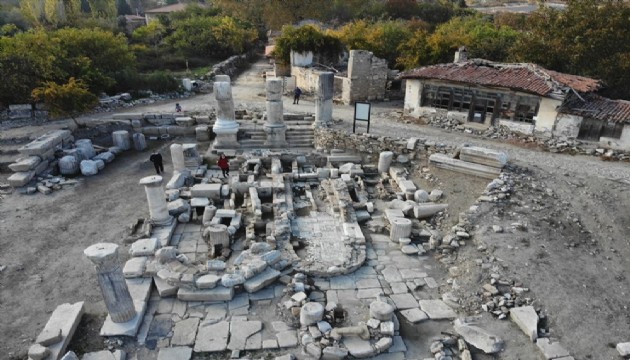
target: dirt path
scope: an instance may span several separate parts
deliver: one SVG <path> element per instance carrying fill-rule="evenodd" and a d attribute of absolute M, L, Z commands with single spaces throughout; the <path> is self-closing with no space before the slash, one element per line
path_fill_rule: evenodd
<path fill-rule="evenodd" d="M 630 340 L 630 321 L 627 298 L 630 288 L 625 272 L 630 266 L 630 246 L 627 235 L 630 230 L 630 166 L 626 163 L 603 162 L 595 157 L 559 155 L 519 147 L 508 143 L 399 122 L 402 102 L 379 103 L 373 106 L 371 133 L 382 136 L 416 137 L 451 145 L 467 143 L 506 151 L 514 164 L 527 169 L 515 194 L 516 203 L 492 208 L 482 206 L 477 219 L 479 226 L 475 239 L 489 246 L 489 253 L 481 253 L 471 246 L 461 250 L 458 266 L 472 270 L 461 278 L 462 297 L 470 296 L 482 286 L 485 275 L 473 264 L 476 258 L 494 256 L 505 261 L 504 274 L 523 283 L 532 290 L 531 295 L 548 314 L 552 333 L 578 359 L 613 359 L 615 351 L 608 344 Z M 96 177 L 83 179 L 74 188 L 55 192 L 48 196 L 10 195 L 0 201 L 0 264 L 7 266 L 0 276 L 0 359 L 21 358 L 46 321 L 51 311 L 61 303 L 85 300 L 91 314 L 103 314 L 105 310 L 95 279 L 93 267 L 81 252 L 95 242 L 121 242 L 125 227 L 133 220 L 147 215 L 146 196 L 137 182 L 141 177 L 153 173 L 145 153 L 130 153 L 120 157 Z M 260 61 L 233 83 L 236 108 L 264 109 L 264 84 L 259 74 L 271 67 Z M 171 111 L 178 101 L 186 111 L 208 111 L 216 104 L 212 93 L 181 100 L 122 110 L 118 112 Z M 59 121 L 42 128 L 28 127 L 1 132 L 0 138 L 26 136 L 69 125 L 69 121 Z M 500 359 L 533 359 L 531 343 L 509 346 Z M 351 131 L 353 107 L 335 105 L 333 118 L 342 120 L 334 127 Z M 515 221 L 528 222 L 527 232 L 495 234 L 487 229 L 495 224 L 507 227 Z M 292 105 L 289 96 L 285 102 L 285 112 L 314 113 L 314 102 L 306 95 L 299 105 Z M 80 120 L 90 122 L 110 118 L 111 112 L 86 116 Z M 494 320 L 486 322 L 489 327 L 503 333 L 508 323 Z M 170 162 L 167 158 L 166 169 L 168 175 Z"/>

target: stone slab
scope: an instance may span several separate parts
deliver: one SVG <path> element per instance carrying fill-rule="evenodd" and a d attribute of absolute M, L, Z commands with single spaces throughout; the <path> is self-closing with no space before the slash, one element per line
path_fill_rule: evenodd
<path fill-rule="evenodd" d="M 216 288 L 205 290 L 196 290 L 181 288 L 178 290 L 177 295 L 178 299 L 185 301 L 227 301 L 231 300 L 234 296 L 234 289 L 221 286 L 217 286 Z"/>
<path fill-rule="evenodd" d="M 626 357 L 630 356 L 630 342 L 625 342 L 627 343 L 619 343 L 616 345 L 616 349 L 618 352 L 622 357 Z"/>
<path fill-rule="evenodd" d="M 502 351 L 504 347 L 504 341 L 498 336 L 478 326 L 462 323 L 456 319 L 454 327 L 455 332 L 459 334 L 463 338 L 465 342 L 471 345 L 487 354 L 493 354 Z"/>
<path fill-rule="evenodd" d="M 38 156 L 28 156 L 26 157 L 19 158 L 16 162 L 9 165 L 9 169 L 14 172 L 27 172 L 34 169 L 41 161 L 41 158 Z"/>
<path fill-rule="evenodd" d="M 221 184 L 217 183 L 213 183 L 209 184 L 198 184 L 194 185 L 191 189 L 191 197 L 200 197 L 207 198 L 215 200 L 219 200 L 221 196 Z"/>
<path fill-rule="evenodd" d="M 278 341 L 278 346 L 281 348 L 291 348 L 297 346 L 298 344 L 297 332 L 294 330 L 288 330 L 284 331 L 281 331 L 275 335 Z"/>
<path fill-rule="evenodd" d="M 353 336 L 343 337 L 343 343 L 348 350 L 351 355 L 357 358 L 370 358 L 376 354 L 376 349 L 373 348 L 369 341 L 360 339 L 359 337 Z"/>
<path fill-rule="evenodd" d="M 513 322 L 529 337 L 531 341 L 535 341 L 537 337 L 538 316 L 533 306 L 524 306 L 522 307 L 517 307 L 510 309 L 510 317 Z"/>
<path fill-rule="evenodd" d="M 62 340 L 49 346 L 48 347 L 51 353 L 50 359 L 58 360 L 63 355 L 77 327 L 84 312 L 84 302 L 78 302 L 73 304 L 65 303 L 56 308 L 51 315 L 42 332 L 47 332 L 52 333 L 57 332 L 60 328 L 62 336 Z"/>
<path fill-rule="evenodd" d="M 428 315 L 431 320 L 438 320 L 453 319 L 457 317 L 457 314 L 445 303 L 441 300 L 419 300 L 419 304 L 422 311 L 423 311 Z"/>
<path fill-rule="evenodd" d="M 223 321 L 216 323 L 209 323 L 204 321 L 199 326 L 193 352 L 221 352 L 227 349 L 229 335 L 230 323 L 225 321 Z"/>
<path fill-rule="evenodd" d="M 160 349 L 158 355 L 157 360 L 190 360 L 192 355 L 192 348 L 188 347 L 171 347 L 169 348 L 164 348 Z"/>
<path fill-rule="evenodd" d="M 230 338 L 228 346 L 228 349 L 233 350 L 245 350 L 248 338 L 262 330 L 262 322 L 258 321 L 231 321 L 230 324 Z"/>
<path fill-rule="evenodd" d="M 116 350 L 113 352 L 106 350 L 100 351 L 87 353 L 83 355 L 82 360 L 126 360 L 126 353 L 122 350 Z"/>
<path fill-rule="evenodd" d="M 145 239 L 140 239 L 134 242 L 131 246 L 130 250 L 130 254 L 135 257 L 146 256 L 153 256 L 155 252 L 159 247 L 159 243 L 157 238 L 147 238 Z"/>
<path fill-rule="evenodd" d="M 125 278 L 134 278 L 143 276 L 145 269 L 147 261 L 147 257 L 133 257 L 126 262 L 123 268 L 123 274 Z"/>
<path fill-rule="evenodd" d="M 173 331 L 173 336 L 171 340 L 171 345 L 178 345 L 186 346 L 193 345 L 194 343 L 197 332 L 197 329 L 199 325 L 200 319 L 192 317 L 178 322 L 176 322 Z"/>
<path fill-rule="evenodd" d="M 34 176 L 35 176 L 35 172 L 33 171 L 30 171 L 26 172 L 17 172 L 8 177 L 7 181 L 8 181 L 9 185 L 13 187 L 20 187 L 24 186 L 29 183 Z"/>
<path fill-rule="evenodd" d="M 124 323 L 116 323 L 111 320 L 111 316 L 108 314 L 102 327 L 100 331 L 100 336 L 128 336 L 132 337 L 136 335 L 142 322 L 143 317 L 145 312 L 147 303 L 139 301 L 134 301 L 134 306 L 136 310 L 136 316 L 132 319 Z"/>
<path fill-rule="evenodd" d="M 414 308 L 418 308 L 418 303 L 412 294 L 408 293 L 402 294 L 394 294 L 390 295 L 390 299 L 394 302 L 395 305 L 398 310 L 402 310 Z"/>
<path fill-rule="evenodd" d="M 412 308 L 414 309 L 409 309 L 401 311 L 401 315 L 408 321 L 413 324 L 416 324 L 424 321 L 429 320 L 429 318 L 427 314 L 423 311 L 418 308 Z"/>
<path fill-rule="evenodd" d="M 569 352 L 564 348 L 557 342 L 551 343 L 549 338 L 539 338 L 535 341 L 537 346 L 547 360 L 556 359 L 564 357 L 570 356 Z"/>
<path fill-rule="evenodd" d="M 159 295 L 164 298 L 165 297 L 175 296 L 177 293 L 179 289 L 179 287 L 175 285 L 171 285 L 167 283 L 167 281 L 160 278 L 154 275 L 153 280 L 154 282 Z"/>
<path fill-rule="evenodd" d="M 247 280 L 243 285 L 245 290 L 249 293 L 256 292 L 273 283 L 280 277 L 281 273 L 278 271 L 270 267 L 268 267 L 261 273 Z"/>
<path fill-rule="evenodd" d="M 149 299 L 152 287 L 152 282 L 151 278 L 138 278 L 134 279 L 125 279 L 131 296 L 134 301 L 142 301 L 146 302 Z"/>

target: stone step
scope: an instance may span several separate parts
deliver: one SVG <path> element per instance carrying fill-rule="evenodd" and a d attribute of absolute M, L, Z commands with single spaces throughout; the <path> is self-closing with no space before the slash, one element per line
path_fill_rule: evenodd
<path fill-rule="evenodd" d="M 284 121 L 287 126 L 311 126 L 313 123 L 313 121 L 303 120 L 292 120 L 288 121 Z"/>
<path fill-rule="evenodd" d="M 312 141 L 310 142 L 314 141 L 314 138 L 315 137 L 306 135 L 307 136 L 287 136 L 286 139 L 289 140 L 297 140 Z"/>

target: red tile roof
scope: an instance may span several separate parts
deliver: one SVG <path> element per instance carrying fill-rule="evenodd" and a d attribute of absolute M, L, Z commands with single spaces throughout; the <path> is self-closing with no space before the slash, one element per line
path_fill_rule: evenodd
<path fill-rule="evenodd" d="M 517 64 L 501 63 L 496 63 L 480 59 L 475 59 L 464 62 L 433 65 L 414 69 L 400 74 L 401 79 L 436 79 L 477 85 L 507 88 L 545 96 L 551 93 L 560 91 L 567 92 L 569 88 L 582 93 L 586 93 L 596 91 L 602 87 L 601 81 L 590 78 L 551 71 L 534 64 L 522 63 Z"/>
<path fill-rule="evenodd" d="M 630 101 L 620 100 L 614 100 L 606 98 L 593 94 L 586 94 L 579 97 L 573 96 L 564 103 L 560 111 L 564 113 L 582 116 L 610 122 L 623 122 L 630 123 Z"/>

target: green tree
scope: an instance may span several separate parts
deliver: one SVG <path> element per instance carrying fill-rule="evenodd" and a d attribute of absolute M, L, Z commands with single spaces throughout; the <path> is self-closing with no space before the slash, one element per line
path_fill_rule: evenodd
<path fill-rule="evenodd" d="M 46 31 L 40 29 L 16 34 L 12 37 L 4 36 L 0 37 L 0 77 L 2 81 L 0 88 L 0 103 L 6 105 L 14 103 L 23 103 L 29 101 L 32 88 L 41 84 L 46 80 L 59 79 L 63 77 L 63 71 L 56 65 L 59 58 L 63 56 L 62 52 L 57 41 L 49 37 Z"/>
<path fill-rule="evenodd" d="M 291 51 L 302 53 L 310 51 L 316 54 L 320 54 L 327 58 L 334 58 L 340 54 L 342 50 L 342 42 L 333 34 L 329 34 L 322 31 L 317 27 L 310 25 L 300 26 L 302 27 L 284 26 L 281 36 L 276 39 L 276 45 L 274 49 L 274 56 L 278 62 L 290 63 L 290 55 Z"/>
<path fill-rule="evenodd" d="M 52 27 L 53 28 L 61 26 L 71 21 L 79 15 L 81 3 L 80 0 L 20 0 L 20 8 L 24 17 L 34 26 Z"/>
<path fill-rule="evenodd" d="M 116 82 L 116 74 L 135 67 L 135 58 L 128 46 L 127 39 L 121 34 L 115 35 L 111 32 L 98 29 L 83 29 L 66 28 L 57 31 L 50 35 L 58 42 L 64 54 L 63 58 L 60 62 L 60 66 L 68 77 L 81 78 L 93 93 L 107 92 Z"/>
<path fill-rule="evenodd" d="M 132 35 L 132 39 L 135 41 L 152 47 L 154 52 L 155 57 L 159 55 L 158 47 L 161 43 L 167 31 L 166 27 L 162 23 L 158 21 L 150 21 L 147 25 L 139 27 L 133 31 Z"/>
<path fill-rule="evenodd" d="M 86 124 L 81 124 L 75 119 L 78 115 L 92 109 L 98 102 L 97 97 L 89 91 L 86 84 L 80 80 L 71 77 L 67 83 L 61 85 L 54 82 L 46 82 L 43 86 L 33 89 L 32 96 L 35 101 L 44 101 L 50 112 L 53 116 L 66 116 L 70 117 L 78 127 L 84 127 Z"/>
<path fill-rule="evenodd" d="M 496 27 L 488 18 L 478 15 L 475 16 L 456 17 L 444 24 L 438 26 L 435 31 L 428 39 L 428 44 L 430 51 L 430 58 L 432 63 L 438 63 L 451 62 L 456 49 L 463 45 L 468 47 L 469 57 L 474 58 L 483 58 L 496 61 L 506 61 L 513 45 L 519 37 L 519 33 L 513 29 L 507 26 Z"/>
<path fill-rule="evenodd" d="M 569 0 L 567 9 L 562 11 L 549 7 L 543 7 L 529 17 L 527 30 L 515 45 L 513 58 L 517 61 L 534 62 L 553 70 L 602 79 L 608 86 L 603 93 L 610 97 L 630 99 L 630 43 L 623 34 L 630 34 L 630 3 L 613 0 Z"/>
<path fill-rule="evenodd" d="M 214 17 L 199 16 L 181 20 L 172 20 L 173 33 L 164 40 L 180 53 L 186 56 L 196 56 L 210 58 L 220 58 L 243 53 L 251 48 L 258 38 L 258 34 L 255 29 L 245 26 L 234 19 L 226 16 Z"/>

